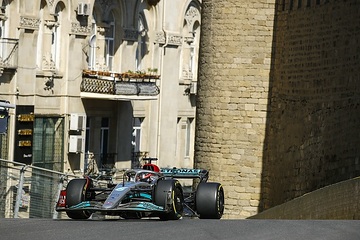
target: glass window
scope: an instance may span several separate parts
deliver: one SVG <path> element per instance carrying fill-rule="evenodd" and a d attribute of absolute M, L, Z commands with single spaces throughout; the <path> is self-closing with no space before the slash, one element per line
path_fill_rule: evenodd
<path fill-rule="evenodd" d="M 53 117 L 55 118 L 35 118 L 34 126 L 33 143 L 33 162 L 34 166 L 36 166 L 57 171 L 63 171 L 63 158 L 64 160 L 63 151 L 64 123 L 63 118 Z"/>
<path fill-rule="evenodd" d="M 146 47 L 146 33 L 147 31 L 145 23 L 143 18 L 142 15 L 139 15 L 138 24 L 138 43 L 136 53 L 136 70 L 141 71 L 143 67 L 142 65 L 142 61 L 145 55 L 147 50 Z"/>
<path fill-rule="evenodd" d="M 109 118 L 102 118 L 101 123 L 100 145 L 101 163 L 102 165 L 107 164 L 108 164 L 107 160 L 108 148 L 109 128 Z"/>
<path fill-rule="evenodd" d="M 105 59 L 106 63 L 105 63 L 109 71 L 112 71 L 113 69 L 113 64 L 114 46 L 115 27 L 114 19 L 112 15 L 111 14 L 111 19 L 109 24 L 109 28 L 106 30 L 105 39 Z"/>
<path fill-rule="evenodd" d="M 60 5 L 58 4 L 55 11 L 54 23 L 52 28 L 51 39 L 51 60 L 53 61 L 56 68 L 57 69 L 59 69 L 60 65 L 60 51 L 61 31 L 61 16 L 62 14 Z"/>
<path fill-rule="evenodd" d="M 96 21 L 96 17 L 94 13 L 91 26 L 92 28 L 92 35 L 90 36 L 89 43 L 89 53 L 88 68 L 91 70 L 96 70 L 96 50 L 97 48 L 96 43 L 97 35 L 96 37 L 97 30 Z"/>
<path fill-rule="evenodd" d="M 188 118 L 186 124 L 186 129 L 185 146 L 185 157 L 189 157 L 190 156 L 191 142 L 191 134 L 193 118 Z"/>
<path fill-rule="evenodd" d="M 143 119 L 144 118 L 134 118 L 133 121 L 133 128 L 132 139 L 133 153 L 136 153 L 141 151 L 140 147 L 141 141 L 141 126 Z"/>

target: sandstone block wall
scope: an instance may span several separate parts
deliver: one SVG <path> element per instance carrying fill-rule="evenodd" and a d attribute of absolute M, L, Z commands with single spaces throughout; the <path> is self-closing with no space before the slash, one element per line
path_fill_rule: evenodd
<path fill-rule="evenodd" d="M 295 199 L 262 212 L 261 213 L 251 217 L 251 219 L 334 219 L 338 220 L 342 219 L 353 220 L 360 220 L 360 178 L 353 178 L 355 179 L 348 180 L 319 189 Z"/>
<path fill-rule="evenodd" d="M 264 153 L 262 191 L 263 208 L 267 209 L 322 187 L 360 175 L 360 152 L 359 148 L 360 140 L 360 81 L 360 41 L 360 3 L 354 0 L 348 1 L 334 1 L 310 1 L 310 5 L 299 5 L 299 1 L 285 1 L 285 5 L 279 7 L 275 20 L 274 67 L 271 72 L 271 90 L 269 96 L 269 108 Z"/>
<path fill-rule="evenodd" d="M 223 0 L 203 0 L 202 31 L 200 53 L 196 137 L 195 148 L 195 165 L 210 169 L 211 180 L 221 182 L 224 186 L 226 197 L 225 218 L 245 218 L 325 186 L 360 175 L 360 134 L 358 130 L 360 126 L 360 78 L 360 35 L 360 3 L 355 0 L 302 1 L 298 0 L 251 0 L 247 1 Z"/>
<path fill-rule="evenodd" d="M 222 182 L 226 196 L 226 203 L 225 218 L 244 218 L 257 213 L 260 199 L 263 150 L 267 112 L 269 80 L 273 31 L 275 1 L 263 0 L 227 0 L 223 1 L 213 0 L 203 0 L 202 32 L 200 51 L 199 78 L 195 156 L 195 165 L 210 169 L 210 180 Z"/>

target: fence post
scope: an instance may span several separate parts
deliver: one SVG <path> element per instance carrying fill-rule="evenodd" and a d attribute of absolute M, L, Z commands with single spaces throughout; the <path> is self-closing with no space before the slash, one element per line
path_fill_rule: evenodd
<path fill-rule="evenodd" d="M 55 200 L 55 204 L 53 210 L 54 208 L 53 213 L 53 217 L 51 218 L 56 219 L 58 218 L 58 212 L 56 210 L 57 202 L 59 198 L 61 190 L 63 189 L 63 184 L 64 180 L 68 177 L 65 175 L 61 175 L 58 185 L 57 194 Z"/>
<path fill-rule="evenodd" d="M 25 167 L 24 165 L 20 171 L 20 177 L 17 192 L 15 205 L 14 210 L 14 218 L 18 218 L 18 215 L 21 201 L 22 195 L 23 186 L 24 180 L 24 175 L 27 167 L 29 167 L 27 164 Z"/>

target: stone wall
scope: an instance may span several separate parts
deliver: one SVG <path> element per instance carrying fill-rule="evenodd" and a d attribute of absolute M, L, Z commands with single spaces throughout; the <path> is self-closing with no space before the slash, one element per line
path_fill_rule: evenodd
<path fill-rule="evenodd" d="M 311 6 L 297 5 L 298 1 L 294 1 L 292 7 L 289 0 L 284 7 L 280 6 L 275 23 L 276 27 L 274 49 L 274 66 L 271 75 L 269 98 L 270 102 L 267 120 L 267 126 L 264 153 L 262 189 L 263 208 L 267 209 L 319 188 L 360 175 L 359 149 L 360 137 L 358 130 L 360 126 L 360 84 L 359 80 L 360 72 L 360 22 L 354 19 L 359 19 L 360 13 L 360 3 L 354 0 L 348 1 L 332 1 L 311 2 Z"/>
<path fill-rule="evenodd" d="M 197 124 L 195 146 L 195 164 L 199 167 L 210 169 L 210 180 L 221 182 L 224 186 L 226 201 L 225 218 L 244 218 L 257 213 L 260 198 L 262 163 L 268 100 L 269 77 L 271 58 L 275 1 L 255 0 L 226 0 L 222 1 L 214 0 L 203 1 L 202 30 L 200 51 L 199 80 L 197 112 Z"/>
<path fill-rule="evenodd" d="M 251 217 L 251 219 L 335 219 L 360 220 L 360 178 L 353 178 L 355 179 L 348 180 L 325 187 L 304 195 L 288 202 L 281 204 Z"/>
<path fill-rule="evenodd" d="M 360 155 L 358 146 L 360 142 L 359 79 L 360 73 L 359 58 L 360 10 L 358 1 L 354 0 L 341 1 L 337 0 L 306 1 L 296 0 L 251 0 L 247 1 L 223 0 L 203 0 L 202 33 L 200 51 L 195 162 L 196 166 L 210 169 L 211 180 L 221 182 L 224 186 L 226 197 L 225 218 L 245 218 L 325 186 L 360 175 Z"/>

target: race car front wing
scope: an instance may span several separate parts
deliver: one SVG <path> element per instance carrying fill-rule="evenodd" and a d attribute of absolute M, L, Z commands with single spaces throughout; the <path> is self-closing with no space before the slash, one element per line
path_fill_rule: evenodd
<path fill-rule="evenodd" d="M 119 204 L 117 207 L 109 209 L 110 208 L 104 208 L 102 203 L 97 202 L 93 201 L 85 201 L 73 206 L 72 206 L 68 208 L 64 207 L 58 207 L 57 206 L 56 211 L 60 212 L 64 211 L 68 212 L 75 211 L 80 211 L 101 212 L 111 213 L 122 212 L 134 211 L 137 212 L 168 212 L 168 210 L 161 206 L 156 205 L 150 202 L 131 202 L 123 204 Z"/>

